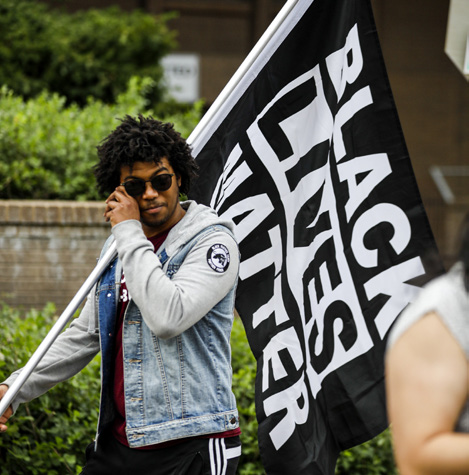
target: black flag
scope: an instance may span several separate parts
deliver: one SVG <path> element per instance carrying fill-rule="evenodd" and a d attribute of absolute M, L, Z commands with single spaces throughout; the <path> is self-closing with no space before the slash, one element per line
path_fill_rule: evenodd
<path fill-rule="evenodd" d="M 369 0 L 299 0 L 209 124 L 192 144 L 201 175 L 191 197 L 216 209 L 219 214 L 234 219 L 242 259 L 236 305 L 257 363 L 256 400 L 261 455 L 267 474 L 333 474 L 339 452 L 373 437 L 387 427 L 384 385 L 384 352 L 387 333 L 402 309 L 414 299 L 421 285 L 428 279 L 424 254 L 436 248 L 415 180 L 386 73 Z"/>

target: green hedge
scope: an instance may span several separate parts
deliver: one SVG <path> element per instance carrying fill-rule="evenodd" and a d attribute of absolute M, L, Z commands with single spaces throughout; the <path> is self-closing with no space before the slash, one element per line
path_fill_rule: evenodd
<path fill-rule="evenodd" d="M 81 108 L 74 104 L 66 105 L 65 97 L 44 92 L 34 99 L 24 100 L 5 87 L 0 88 L 0 193 L 0 199 L 40 199 L 95 200 L 104 198 L 97 193 L 92 167 L 96 162 L 96 147 L 118 124 L 117 118 L 122 118 L 125 114 L 136 115 L 140 113 L 147 115 L 152 114 L 157 118 L 174 123 L 176 127 L 186 138 L 198 122 L 202 113 L 202 102 L 189 107 L 166 109 L 160 104 L 158 116 L 154 115 L 145 96 L 147 91 L 153 87 L 154 83 L 153 79 L 133 77 L 129 82 L 127 90 L 118 96 L 115 104 L 109 105 L 99 100 L 90 99 L 85 107 Z"/>
<path fill-rule="evenodd" d="M 125 13 L 116 7 L 100 10 L 92 9 L 71 14 L 49 9 L 45 4 L 34 0 L 0 0 L 0 30 L 3 38 L 0 44 L 0 85 L 6 85 L 17 94 L 27 98 L 33 97 L 45 90 L 57 93 L 66 98 L 67 103 L 76 102 L 83 107 L 90 96 L 111 104 L 124 91 L 131 76 L 151 77 L 154 81 L 152 90 L 147 93 L 156 104 L 164 91 L 160 85 L 163 72 L 160 63 L 160 59 L 176 47 L 175 34 L 166 24 L 173 15 L 154 16 L 137 10 Z"/>
<path fill-rule="evenodd" d="M 398 473 L 395 463 L 392 447 L 392 439 L 390 430 L 388 429 L 371 440 L 360 445 L 344 451 L 340 454 L 336 467 L 335 475 L 397 475 Z"/>
<path fill-rule="evenodd" d="M 83 465 L 85 448 L 95 435 L 100 389 L 99 354 L 83 371 L 70 380 L 60 384 L 41 397 L 20 407 L 10 422 L 8 431 L 0 436 L 0 475 L 52 475 L 79 474 Z M 249 348 L 242 323 L 236 318 L 232 334 L 233 388 L 239 408 L 243 447 L 238 473 L 242 475 L 262 475 L 264 471 L 261 464 L 257 440 L 257 424 L 254 405 L 255 361 Z M 13 370 L 24 365 L 48 332 L 55 318 L 54 306 L 50 304 L 41 311 L 33 310 L 22 316 L 20 311 L 0 303 L 0 381 L 4 380 Z M 336 475 L 391 475 L 396 473 L 393 460 L 390 433 L 386 430 L 383 434 L 364 444 L 342 452 L 338 461 Z"/>
<path fill-rule="evenodd" d="M 84 451 L 95 435 L 100 388 L 99 367 L 99 358 L 95 358 L 80 374 L 68 381 L 57 386 L 41 397 L 27 404 L 22 405 L 12 419 L 7 432 L 0 435 L 0 475 L 36 475 L 40 474 L 55 475 L 78 474 L 84 464 Z M 54 308 L 51 304 L 41 311 L 30 311 L 23 319 L 20 312 L 2 304 L 0 311 L 0 380 L 4 380 L 13 370 L 24 365 L 42 340 L 51 326 L 54 314 Z"/>

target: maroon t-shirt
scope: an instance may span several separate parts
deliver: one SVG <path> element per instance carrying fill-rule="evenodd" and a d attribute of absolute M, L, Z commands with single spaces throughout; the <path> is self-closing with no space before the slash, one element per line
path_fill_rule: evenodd
<path fill-rule="evenodd" d="M 122 339 L 122 331 L 125 312 L 129 301 L 129 296 L 125 281 L 125 276 L 122 274 L 120 291 L 117 311 L 116 328 L 115 347 L 114 354 L 115 358 L 113 394 L 116 413 L 112 430 L 114 437 L 125 446 L 129 446 L 125 431 L 126 424 L 125 415 L 124 380 L 123 360 Z M 169 232 L 169 230 L 156 236 L 149 238 L 153 245 L 155 252 L 163 243 Z M 233 430 L 221 433 L 208 435 L 202 437 L 209 437 L 224 438 L 239 435 L 242 431 L 238 428 Z M 179 443 L 188 439 L 178 439 L 178 440 L 142 447 L 139 449 L 155 449 L 162 448 Z"/>

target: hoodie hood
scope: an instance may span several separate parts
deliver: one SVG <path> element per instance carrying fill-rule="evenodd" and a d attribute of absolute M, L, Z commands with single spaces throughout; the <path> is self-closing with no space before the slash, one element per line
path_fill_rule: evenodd
<path fill-rule="evenodd" d="M 172 255 L 178 249 L 184 245 L 194 236 L 208 227 L 216 224 L 224 226 L 234 234 L 235 225 L 233 221 L 221 218 L 217 215 L 216 211 L 211 208 L 191 200 L 181 202 L 181 205 L 186 212 L 184 216 L 170 231 L 166 239 L 165 246 L 168 255 Z"/>

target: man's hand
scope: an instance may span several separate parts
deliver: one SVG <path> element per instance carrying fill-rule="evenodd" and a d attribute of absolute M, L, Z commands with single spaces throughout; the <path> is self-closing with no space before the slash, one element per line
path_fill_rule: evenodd
<path fill-rule="evenodd" d="M 7 430 L 7 426 L 5 425 L 7 421 L 11 416 L 13 412 L 11 406 L 10 406 L 0 418 L 0 432 L 4 432 Z M 3 398 L 8 389 L 8 385 L 0 385 L 0 400 Z"/>
<path fill-rule="evenodd" d="M 140 220 L 140 210 L 137 201 L 132 197 L 128 195 L 123 186 L 119 186 L 106 200 L 106 207 L 104 215 L 107 222 L 110 221 L 112 226 L 114 226 L 123 221 L 133 219 Z"/>

